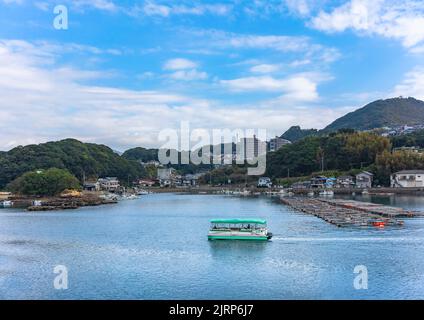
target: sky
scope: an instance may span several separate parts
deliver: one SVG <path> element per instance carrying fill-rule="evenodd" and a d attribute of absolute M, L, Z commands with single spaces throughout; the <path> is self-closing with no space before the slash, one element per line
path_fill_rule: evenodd
<path fill-rule="evenodd" d="M 424 0 L 254 0 L 200 1 L 140 0 L 136 1 L 100 0 L 62 0 L 58 1 L 0 0 L 0 150 L 8 150 L 16 146 L 62 139 L 71 137 L 87 142 L 102 143 L 120 151 L 136 146 L 159 147 L 162 143 L 157 139 L 162 129 L 179 129 L 182 121 L 189 121 L 191 129 L 266 129 L 268 136 L 280 135 L 292 125 L 321 129 L 339 117 L 377 99 L 402 96 L 424 99 Z M 55 11 L 59 5 L 67 11 L 67 28 L 58 28 L 58 18 L 64 11 Z"/>

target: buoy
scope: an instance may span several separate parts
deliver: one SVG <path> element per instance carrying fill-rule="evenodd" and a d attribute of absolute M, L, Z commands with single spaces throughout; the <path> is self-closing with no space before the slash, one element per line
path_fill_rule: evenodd
<path fill-rule="evenodd" d="M 373 226 L 381 228 L 384 228 L 385 226 L 385 222 L 379 221 L 375 222 L 373 222 Z"/>

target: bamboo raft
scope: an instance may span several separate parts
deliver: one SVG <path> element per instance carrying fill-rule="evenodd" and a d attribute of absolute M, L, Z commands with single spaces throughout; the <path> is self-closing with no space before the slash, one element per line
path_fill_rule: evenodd
<path fill-rule="evenodd" d="M 393 218 L 410 217 L 414 217 L 422 213 L 406 210 L 401 208 L 389 206 L 367 202 L 356 201 L 352 200 L 332 199 L 323 199 L 320 201 L 323 201 L 333 205 L 342 207 L 350 209 L 354 209 L 379 215 L 385 217 Z"/>
<path fill-rule="evenodd" d="M 340 227 L 363 227 L 372 226 L 379 227 L 403 225 L 403 221 L 396 218 L 398 217 L 412 217 L 408 212 L 399 208 L 387 207 L 379 205 L 375 205 L 366 203 L 359 203 L 355 201 L 332 200 L 297 197 L 281 198 L 282 203 L 294 209 L 320 218 L 327 222 Z"/>

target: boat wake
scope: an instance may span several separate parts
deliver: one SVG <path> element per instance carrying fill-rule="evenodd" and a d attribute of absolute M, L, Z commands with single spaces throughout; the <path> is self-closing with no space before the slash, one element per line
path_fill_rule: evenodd
<path fill-rule="evenodd" d="M 317 238 L 311 237 L 277 237 L 272 238 L 272 241 L 296 242 L 374 242 L 378 241 L 385 242 L 424 242 L 424 237 L 337 237 L 321 238 L 315 237 Z"/>

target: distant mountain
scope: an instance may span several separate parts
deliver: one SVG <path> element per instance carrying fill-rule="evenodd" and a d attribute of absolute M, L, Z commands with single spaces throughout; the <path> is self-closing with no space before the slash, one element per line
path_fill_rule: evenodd
<path fill-rule="evenodd" d="M 327 133 L 331 131 L 335 131 L 346 128 L 360 130 L 369 130 L 384 127 L 392 127 L 406 125 L 415 125 L 424 123 L 424 102 L 413 98 L 395 98 L 383 100 L 378 100 L 367 105 L 338 119 L 322 130 L 323 133 Z"/>
<path fill-rule="evenodd" d="M 281 137 L 282 138 L 288 140 L 292 142 L 295 142 L 304 138 L 308 136 L 315 135 L 318 133 L 318 129 L 303 129 L 302 130 L 300 126 L 293 126 L 287 130 Z"/>
<path fill-rule="evenodd" d="M 46 169 L 53 168 L 66 169 L 82 181 L 84 175 L 86 178 L 108 176 L 112 176 L 117 177 L 124 182 L 143 176 L 144 170 L 140 164 L 135 161 L 128 160 L 120 156 L 107 146 L 89 143 L 83 143 L 74 139 L 60 140 L 62 141 L 51 142 L 35 145 L 19 146 L 7 152 L 0 153 L 0 188 L 4 187 L 10 182 L 24 173 L 39 169 Z"/>

